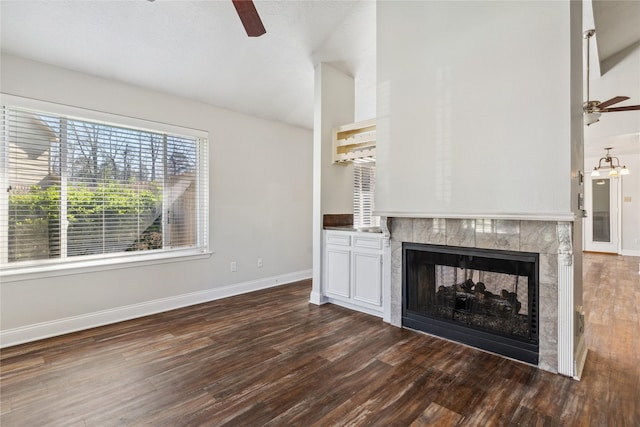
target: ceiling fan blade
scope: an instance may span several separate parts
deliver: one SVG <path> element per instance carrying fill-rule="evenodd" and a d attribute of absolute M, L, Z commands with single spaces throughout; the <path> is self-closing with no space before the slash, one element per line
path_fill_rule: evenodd
<path fill-rule="evenodd" d="M 619 107 L 608 108 L 600 110 L 602 112 L 610 112 L 629 111 L 640 110 L 640 105 L 635 105 L 631 106 L 627 106 Z"/>
<path fill-rule="evenodd" d="M 597 107 L 601 109 L 605 108 L 609 106 L 629 99 L 629 97 L 623 96 L 616 96 L 606 101 L 599 103 Z"/>
<path fill-rule="evenodd" d="M 252 0 L 232 0 L 242 23 L 249 37 L 257 37 L 266 33 L 266 29 L 265 29 Z"/>

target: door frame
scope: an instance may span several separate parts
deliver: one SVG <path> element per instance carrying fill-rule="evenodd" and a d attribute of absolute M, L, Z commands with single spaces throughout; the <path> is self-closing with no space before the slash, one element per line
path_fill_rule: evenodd
<path fill-rule="evenodd" d="M 622 190 L 621 177 L 602 176 L 594 177 L 587 175 L 585 181 L 585 194 L 584 207 L 587 214 L 583 221 L 583 251 L 611 253 L 621 254 L 621 250 L 622 230 L 621 232 Z M 609 179 L 610 191 L 610 228 L 611 242 L 596 242 L 592 241 L 593 222 L 592 195 L 593 182 L 599 179 Z"/>

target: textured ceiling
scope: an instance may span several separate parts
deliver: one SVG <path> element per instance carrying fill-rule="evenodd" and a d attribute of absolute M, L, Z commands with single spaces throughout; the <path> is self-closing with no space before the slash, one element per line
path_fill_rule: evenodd
<path fill-rule="evenodd" d="M 248 38 L 230 0 L 190 1 L 186 0 L 56 1 L 25 1 L 1 0 L 0 5 L 2 50 L 11 54 L 90 74 L 194 99 L 244 113 L 309 128 L 313 125 L 313 99 L 314 65 L 321 61 L 332 63 L 375 89 L 375 3 L 370 1 L 256 1 L 256 6 L 268 33 L 258 38 Z"/>

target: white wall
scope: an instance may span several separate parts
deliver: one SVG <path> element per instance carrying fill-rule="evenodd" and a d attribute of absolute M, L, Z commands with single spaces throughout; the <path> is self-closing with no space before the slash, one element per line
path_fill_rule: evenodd
<path fill-rule="evenodd" d="M 205 259 L 20 281 L 3 280 L 0 291 L 3 343 L 29 335 L 35 337 L 44 330 L 54 333 L 70 325 L 79 325 L 101 319 L 113 320 L 122 315 L 169 307 L 181 301 L 193 301 L 311 276 L 312 184 L 312 133 L 308 130 L 244 115 L 186 99 L 121 84 L 3 54 L 1 66 L 1 91 L 5 93 L 208 131 L 210 140 L 210 244 L 214 255 Z M 229 261 L 237 261 L 237 272 L 230 273 Z M 257 257 L 263 257 L 265 267 L 257 269 Z M 32 331 L 24 335 L 10 333 L 17 331 Z M 162 299 L 163 304 L 148 303 Z M 83 321 L 65 322 L 71 318 Z"/>
<path fill-rule="evenodd" d="M 341 22 L 336 24 L 335 28 L 322 43 L 321 47 L 313 52 L 311 58 L 317 69 L 318 64 L 329 66 L 353 78 L 354 82 L 355 102 L 354 116 L 349 123 L 376 118 L 376 11 L 377 5 L 375 1 L 360 1 L 354 3 L 347 17 Z"/>
<path fill-rule="evenodd" d="M 621 223 L 622 221 L 621 232 L 622 236 L 621 245 L 623 255 L 640 256 L 640 149 L 639 152 L 634 154 L 623 154 L 618 156 L 621 163 L 627 166 L 632 171 L 630 175 L 623 176 L 621 179 Z"/>
<path fill-rule="evenodd" d="M 313 193 L 313 282 L 310 301 L 315 304 L 320 304 L 325 302 L 321 289 L 322 277 L 322 227 L 324 214 L 344 214 L 353 213 L 353 165 L 333 164 L 332 159 L 332 129 L 341 125 L 352 123 L 354 119 L 355 97 L 354 78 L 326 63 L 320 63 L 315 67 L 314 92 L 314 147 L 313 172 L 314 176 Z"/>
<path fill-rule="evenodd" d="M 354 122 L 354 78 L 327 64 L 321 63 L 316 68 L 316 100 L 319 104 L 314 112 L 315 117 L 314 126 L 316 143 L 321 145 L 321 153 L 320 162 L 317 166 L 321 172 L 321 213 L 326 214 L 338 214 L 353 213 L 353 167 L 352 163 L 344 164 L 333 164 L 332 157 L 332 129 L 338 126 Z"/>
<path fill-rule="evenodd" d="M 572 120 L 580 120 L 579 97 L 571 87 L 571 78 L 580 79 L 581 68 L 572 69 L 572 47 L 569 36 L 580 38 L 581 28 L 571 32 L 570 2 L 468 2 L 430 1 L 426 2 L 378 2 L 377 17 L 378 124 L 376 202 L 378 211 L 389 216 L 500 217 L 507 215 L 525 218 L 539 217 L 572 220 L 575 208 L 571 187 L 572 163 L 581 164 L 571 153 L 572 144 L 582 139 L 571 126 Z"/>

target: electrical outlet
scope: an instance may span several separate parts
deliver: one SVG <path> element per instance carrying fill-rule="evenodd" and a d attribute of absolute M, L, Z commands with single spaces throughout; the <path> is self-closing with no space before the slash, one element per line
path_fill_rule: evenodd
<path fill-rule="evenodd" d="M 262 268 L 263 266 L 263 260 L 262 258 L 258 258 L 257 261 L 257 266 L 258 268 Z"/>
<path fill-rule="evenodd" d="M 234 261 L 233 260 L 230 264 L 230 271 L 232 272 L 236 272 L 237 270 L 237 263 Z"/>

